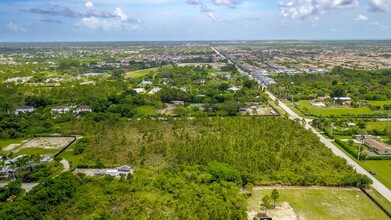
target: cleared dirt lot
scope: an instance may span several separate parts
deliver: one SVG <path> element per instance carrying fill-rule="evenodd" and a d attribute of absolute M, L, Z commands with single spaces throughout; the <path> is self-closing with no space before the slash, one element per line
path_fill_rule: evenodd
<path fill-rule="evenodd" d="M 20 147 L 12 151 L 15 153 L 23 149 L 32 148 L 52 149 L 57 149 L 59 150 L 63 148 L 70 143 L 76 138 L 73 137 L 36 137 L 31 139 Z"/>

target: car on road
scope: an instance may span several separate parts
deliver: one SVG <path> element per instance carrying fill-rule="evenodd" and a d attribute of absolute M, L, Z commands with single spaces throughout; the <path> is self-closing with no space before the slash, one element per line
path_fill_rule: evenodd
<path fill-rule="evenodd" d="M 373 170 L 370 170 L 369 173 L 373 175 L 377 175 L 376 174 Z"/>

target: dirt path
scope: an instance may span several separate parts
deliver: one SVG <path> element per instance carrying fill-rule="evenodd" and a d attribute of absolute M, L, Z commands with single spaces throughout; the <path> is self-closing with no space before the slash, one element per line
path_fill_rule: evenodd
<path fill-rule="evenodd" d="M 304 189 L 335 189 L 346 190 L 350 190 L 361 191 L 357 188 L 353 187 L 338 187 L 320 186 L 258 186 L 254 187 L 254 190 L 264 190 L 271 189 L 269 190 L 276 189 L 297 189 L 302 190 L 302 189 L 306 190 Z"/>
<path fill-rule="evenodd" d="M 65 172 L 69 170 L 70 168 L 69 162 L 67 160 L 63 159 L 59 162 L 63 165 L 64 168 L 62 172 Z"/>

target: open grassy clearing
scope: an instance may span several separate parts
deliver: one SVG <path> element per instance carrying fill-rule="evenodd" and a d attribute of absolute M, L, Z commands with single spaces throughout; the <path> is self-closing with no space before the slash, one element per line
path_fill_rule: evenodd
<path fill-rule="evenodd" d="M 0 149 L 2 149 L 10 145 L 11 144 L 22 144 L 25 139 L 26 141 L 26 138 L 21 138 L 17 139 L 0 139 Z"/>
<path fill-rule="evenodd" d="M 357 189 L 335 188 L 315 187 L 317 188 L 309 187 L 308 188 L 296 189 L 278 189 L 280 194 L 280 200 L 276 207 L 282 206 L 286 207 L 279 211 L 268 211 L 268 214 L 275 219 L 348 219 L 387 219 L 387 217 L 370 199 Z M 264 195 L 270 195 L 272 189 L 261 189 L 254 191 L 253 196 L 249 199 L 248 212 L 256 211 L 257 212 L 261 211 L 259 204 Z M 293 213 L 286 206 L 293 208 Z"/>
<path fill-rule="evenodd" d="M 15 155 L 29 154 L 30 155 L 39 155 L 52 156 L 56 154 L 59 150 L 53 149 L 34 148 L 33 148 L 25 148 L 27 149 L 23 149 L 15 153 Z"/>
<path fill-rule="evenodd" d="M 385 111 L 376 111 L 372 110 L 368 107 L 351 108 L 349 107 L 323 107 L 317 108 L 319 107 L 313 107 L 310 102 L 310 101 L 306 100 L 302 100 L 298 102 L 296 102 L 296 104 L 300 110 L 309 114 L 325 116 L 329 116 L 334 115 L 334 116 L 349 115 L 365 115 L 380 114 L 384 114 L 387 112 Z"/>
<path fill-rule="evenodd" d="M 155 114 L 156 112 L 156 108 L 153 106 L 141 106 L 134 108 L 134 109 L 137 115 L 144 116 L 150 116 Z"/>
<path fill-rule="evenodd" d="M 133 71 L 125 73 L 125 78 L 131 77 L 132 78 L 139 78 L 144 76 L 150 73 L 151 71 L 154 72 L 158 69 L 156 68 L 151 68 L 149 69 L 140 70 L 136 71 Z"/>
<path fill-rule="evenodd" d="M 366 125 L 366 129 L 371 130 L 376 129 L 382 131 L 386 128 L 387 122 L 385 121 L 379 121 L 375 122 L 367 122 Z M 388 126 L 391 127 L 391 122 L 389 122 Z"/>
<path fill-rule="evenodd" d="M 382 106 L 386 104 L 389 105 L 391 104 L 391 100 L 386 100 L 388 101 L 367 101 L 368 104 L 376 106 Z"/>
<path fill-rule="evenodd" d="M 292 102 L 291 102 L 287 100 L 283 101 L 284 105 L 285 104 L 293 111 L 301 117 L 308 117 L 306 116 L 293 105 Z"/>

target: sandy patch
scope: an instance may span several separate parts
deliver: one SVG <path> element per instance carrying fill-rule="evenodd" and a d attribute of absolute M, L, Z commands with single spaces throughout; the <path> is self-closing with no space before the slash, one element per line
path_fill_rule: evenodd
<path fill-rule="evenodd" d="M 6 151 L 8 151 L 6 152 L 11 151 L 20 146 L 22 144 L 11 144 L 1 150 Z"/>
<path fill-rule="evenodd" d="M 30 148 L 34 148 L 53 149 L 61 149 L 74 140 L 74 138 L 72 137 L 37 137 L 30 140 L 24 144 L 19 148 L 13 151 L 13 152 L 17 152 L 23 149 Z"/>
<path fill-rule="evenodd" d="M 296 220 L 301 219 L 299 220 L 304 220 L 306 219 L 302 216 L 298 217 L 291 206 L 286 202 L 284 202 L 282 203 L 274 209 L 270 210 L 267 210 L 267 216 L 271 217 L 274 220 Z M 248 212 L 248 219 L 251 220 L 255 217 L 256 217 L 258 213 L 254 211 L 250 211 L 252 212 Z M 264 211 L 261 211 L 261 213 L 264 213 Z"/>

